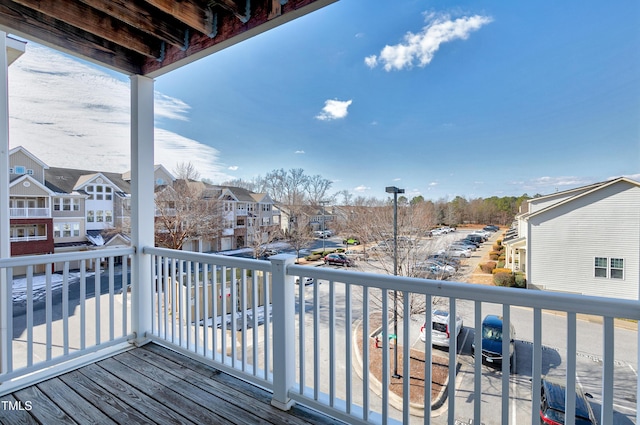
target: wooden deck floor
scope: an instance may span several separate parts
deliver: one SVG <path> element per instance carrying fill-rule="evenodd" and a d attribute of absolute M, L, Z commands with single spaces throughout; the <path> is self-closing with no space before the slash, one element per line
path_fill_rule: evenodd
<path fill-rule="evenodd" d="M 0 424 L 7 424 L 85 424 L 89 423 L 106 424 L 249 424 L 335 424 L 337 421 L 300 406 L 296 406 L 287 413 L 270 406 L 271 395 L 266 391 L 155 344 L 149 344 L 98 362 L 0 398 Z M 19 401 L 24 410 L 9 410 L 5 401 L 11 402 L 15 407 Z"/>

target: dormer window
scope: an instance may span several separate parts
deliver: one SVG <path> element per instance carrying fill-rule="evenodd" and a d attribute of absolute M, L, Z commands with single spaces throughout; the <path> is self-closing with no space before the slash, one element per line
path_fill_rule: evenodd
<path fill-rule="evenodd" d="M 15 170 L 15 174 L 19 175 L 26 174 L 26 168 L 23 166 L 16 166 L 14 172 Z"/>

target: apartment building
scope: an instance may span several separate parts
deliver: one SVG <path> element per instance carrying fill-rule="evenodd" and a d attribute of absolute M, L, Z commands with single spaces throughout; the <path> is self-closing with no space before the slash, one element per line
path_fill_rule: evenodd
<path fill-rule="evenodd" d="M 10 235 L 12 256 L 44 254 L 129 246 L 131 198 L 131 172 L 119 173 L 55 167 L 50 167 L 22 146 L 10 150 Z M 280 225 L 280 213 L 274 207 L 274 201 L 266 194 L 257 194 L 241 188 L 211 185 L 201 182 L 188 182 L 190 186 L 195 186 L 201 202 L 211 206 L 210 220 L 221 220 L 221 232 L 206 232 L 190 237 L 183 246 L 183 250 L 199 252 L 223 251 L 268 242 L 278 230 Z M 160 164 L 154 167 L 154 177 L 157 193 L 174 186 L 176 178 Z M 45 270 L 33 270 L 37 273 Z"/>

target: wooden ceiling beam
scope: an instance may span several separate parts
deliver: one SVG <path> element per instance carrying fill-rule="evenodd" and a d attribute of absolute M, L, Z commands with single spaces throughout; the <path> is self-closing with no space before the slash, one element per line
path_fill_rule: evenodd
<path fill-rule="evenodd" d="M 141 0 L 114 0 L 107 2 L 103 0 L 80 0 L 85 4 L 131 26 L 131 27 L 136 28 L 179 48 L 186 48 L 188 31 L 186 26 L 171 16 L 156 10 L 149 10 L 149 4 Z"/>
<path fill-rule="evenodd" d="M 181 22 L 201 33 L 209 37 L 213 35 L 214 30 L 214 26 L 212 14 L 210 8 L 202 5 L 202 2 L 198 2 L 194 0 L 184 0 L 180 1 L 170 0 L 144 0 L 150 5 L 158 9 L 163 12 L 172 16 Z"/>
<path fill-rule="evenodd" d="M 243 23 L 247 22 L 250 16 L 250 11 L 246 10 L 249 6 L 247 0 L 244 1 L 245 5 L 242 11 L 238 4 L 233 0 L 210 0 L 209 4 L 212 6 L 218 6 L 230 12 Z"/>
<path fill-rule="evenodd" d="M 77 1 L 61 0 L 49 0 L 45 1 L 35 0 L 14 0 L 14 2 L 77 28 L 119 45 L 150 58 L 159 60 L 162 56 L 162 45 L 160 40 L 147 35 L 141 31 L 128 26 L 110 16 Z"/>
<path fill-rule="evenodd" d="M 25 7 L 12 3 L 0 2 L 0 25 L 5 26 L 12 33 L 38 42 L 46 46 L 82 56 L 101 65 L 130 74 L 141 74 L 142 56 L 125 49 L 118 45 L 76 28 L 70 25 Z"/>

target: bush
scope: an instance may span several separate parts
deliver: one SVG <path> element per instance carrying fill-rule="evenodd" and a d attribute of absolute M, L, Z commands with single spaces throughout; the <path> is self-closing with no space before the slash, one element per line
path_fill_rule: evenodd
<path fill-rule="evenodd" d="M 498 259 L 499 261 L 503 261 L 504 263 L 505 259 L 505 254 L 503 253 L 499 255 Z"/>
<path fill-rule="evenodd" d="M 496 245 L 501 246 L 502 246 L 502 241 L 503 240 L 499 239 L 497 240 L 496 241 Z"/>
<path fill-rule="evenodd" d="M 487 273 L 492 273 L 493 271 L 496 267 L 496 262 L 491 261 L 489 262 L 480 264 L 480 269 L 481 267 L 482 272 Z"/>
<path fill-rule="evenodd" d="M 513 273 L 511 269 L 505 268 L 500 266 L 498 263 L 497 268 L 495 268 L 492 272 L 493 274 L 500 273 Z"/>
<path fill-rule="evenodd" d="M 505 248 L 501 245 L 496 243 L 492 246 L 492 250 L 499 253 L 503 251 L 504 249 Z"/>
<path fill-rule="evenodd" d="M 305 257 L 306 260 L 309 261 L 315 261 L 320 259 L 323 258 L 321 254 L 316 253 Z"/>
<path fill-rule="evenodd" d="M 502 261 L 498 261 L 497 266 L 497 268 L 504 268 L 505 262 L 503 259 Z"/>
<path fill-rule="evenodd" d="M 496 274 L 494 270 L 493 280 L 495 285 L 498 286 L 510 287 L 515 285 L 515 278 L 514 274 L 510 271 L 508 273 L 504 272 L 497 272 Z"/>
<path fill-rule="evenodd" d="M 490 260 L 498 260 L 500 255 L 501 254 L 497 251 L 491 251 L 490 253 L 489 251 L 489 256 Z"/>
<path fill-rule="evenodd" d="M 522 272 L 516 272 L 514 278 L 515 278 L 514 285 L 515 287 L 520 288 L 526 288 L 526 278 L 524 273 Z"/>

